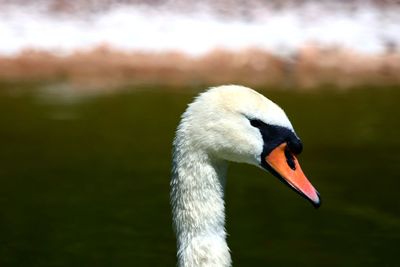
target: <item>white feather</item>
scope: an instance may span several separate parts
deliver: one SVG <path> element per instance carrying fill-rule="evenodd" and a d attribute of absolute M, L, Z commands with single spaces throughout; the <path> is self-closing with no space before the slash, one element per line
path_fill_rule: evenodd
<path fill-rule="evenodd" d="M 200 266 L 217 267 L 231 266 L 231 260 L 228 247 L 226 242 L 224 200 L 224 189 L 227 161 L 242 162 L 258 166 L 263 148 L 263 141 L 259 130 L 251 126 L 249 118 L 259 119 L 269 124 L 285 127 L 293 131 L 293 127 L 282 109 L 274 103 L 255 91 L 246 87 L 233 85 L 212 88 L 198 96 L 189 106 L 183 115 L 177 130 L 174 142 L 172 180 L 171 178 L 171 201 L 178 248 L 178 264 L 182 267 L 196 267 Z"/>

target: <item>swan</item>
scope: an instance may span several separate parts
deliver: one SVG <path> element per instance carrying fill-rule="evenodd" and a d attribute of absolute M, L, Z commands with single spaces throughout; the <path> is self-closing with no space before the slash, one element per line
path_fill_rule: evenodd
<path fill-rule="evenodd" d="M 178 267 L 196 267 L 200 266 L 215 267 L 231 266 L 231 259 L 226 239 L 224 201 L 224 189 L 228 162 L 246 163 L 257 166 L 268 171 L 312 203 L 316 208 L 320 206 L 320 199 L 319 194 L 307 179 L 302 170 L 295 156 L 302 151 L 302 144 L 285 113 L 280 107 L 259 93 L 249 88 L 236 85 L 225 85 L 217 87 L 213 87 L 197 96 L 182 115 L 173 143 L 172 176 L 170 184 L 171 189 L 170 194 L 174 228 L 177 240 L 177 249 Z"/>

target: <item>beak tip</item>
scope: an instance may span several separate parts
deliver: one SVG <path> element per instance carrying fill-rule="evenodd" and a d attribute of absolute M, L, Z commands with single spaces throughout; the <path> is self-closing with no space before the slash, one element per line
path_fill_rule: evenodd
<path fill-rule="evenodd" d="M 317 198 L 318 199 L 314 200 L 311 201 L 313 206 L 314 206 L 315 209 L 318 209 L 321 205 L 321 201 L 322 203 L 320 195 L 317 191 Z"/>

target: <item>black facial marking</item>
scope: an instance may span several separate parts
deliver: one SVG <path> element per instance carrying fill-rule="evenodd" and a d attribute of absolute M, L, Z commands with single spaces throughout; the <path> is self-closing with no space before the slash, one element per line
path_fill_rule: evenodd
<path fill-rule="evenodd" d="M 273 149 L 285 142 L 288 144 L 285 150 L 286 161 L 289 167 L 294 170 L 296 169 L 293 154 L 300 154 L 302 151 L 302 144 L 300 139 L 289 129 L 281 126 L 269 125 L 257 119 L 249 119 L 251 126 L 258 128 L 262 136 L 264 143 L 263 151 L 261 155 L 261 166 L 272 174 L 294 191 L 302 196 L 302 197 L 311 202 L 314 207 L 317 208 L 320 206 L 321 200 L 317 203 L 315 203 L 305 195 L 305 194 L 294 187 L 267 163 L 265 159 Z"/>
<path fill-rule="evenodd" d="M 262 126 L 262 121 L 261 121 L 257 119 L 250 119 L 250 124 L 254 127 L 258 128 Z"/>
<path fill-rule="evenodd" d="M 274 149 L 280 145 L 285 142 L 287 143 L 287 150 L 285 153 L 287 160 L 289 166 L 293 169 L 295 166 L 291 153 L 296 154 L 300 154 L 302 151 L 302 144 L 300 139 L 295 135 L 293 131 L 285 127 L 267 124 L 260 120 L 256 119 L 249 119 L 252 126 L 258 128 L 262 136 L 264 143 L 263 151 L 262 155 L 261 155 L 263 159 Z M 262 164 L 264 161 L 262 159 Z"/>
<path fill-rule="evenodd" d="M 302 152 L 303 146 L 301 140 L 295 136 L 295 138 L 293 138 L 287 143 L 290 150 L 292 152 L 295 154 L 300 154 Z"/>
<path fill-rule="evenodd" d="M 302 144 L 299 138 L 289 129 L 281 126 L 271 125 L 265 123 L 260 120 L 256 119 L 250 119 L 250 124 L 254 127 L 258 128 L 262 136 L 264 142 L 263 151 L 261 155 L 261 165 L 265 168 L 271 171 L 271 169 L 265 161 L 265 157 L 269 155 L 273 149 L 285 142 L 288 144 L 285 150 L 286 159 L 288 166 L 293 170 L 297 169 L 292 154 L 297 154 L 301 153 L 302 149 Z"/>

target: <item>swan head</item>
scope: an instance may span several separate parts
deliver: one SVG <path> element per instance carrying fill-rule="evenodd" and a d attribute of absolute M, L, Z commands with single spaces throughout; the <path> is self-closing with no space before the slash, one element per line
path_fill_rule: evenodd
<path fill-rule="evenodd" d="M 267 170 L 295 191 L 308 200 L 316 207 L 320 207 L 320 199 L 318 193 L 308 180 L 302 171 L 296 157 L 302 150 L 302 144 L 284 111 L 276 104 L 262 95 L 247 87 L 232 85 L 227 85 L 212 88 L 198 96 L 189 106 L 182 116 L 182 120 L 177 132 L 177 136 L 183 134 L 190 137 L 188 142 L 191 149 L 204 151 L 213 158 L 230 161 L 252 164 Z"/>

